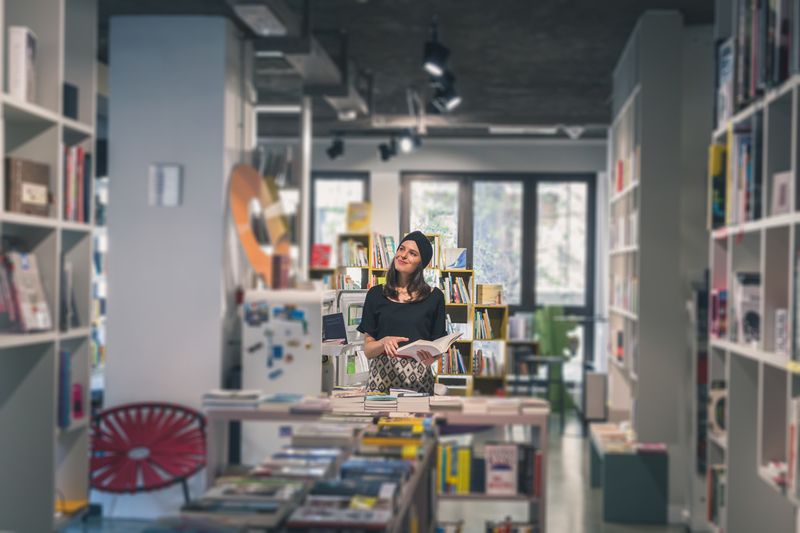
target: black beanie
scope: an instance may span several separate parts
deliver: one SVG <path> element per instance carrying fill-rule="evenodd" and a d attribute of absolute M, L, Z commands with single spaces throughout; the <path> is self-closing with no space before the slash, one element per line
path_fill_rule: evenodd
<path fill-rule="evenodd" d="M 400 242 L 400 244 L 405 241 L 410 240 L 416 243 L 422 259 L 420 268 L 424 268 L 427 267 L 431 260 L 433 255 L 433 248 L 428 238 L 420 231 L 413 231 L 405 236 Z"/>

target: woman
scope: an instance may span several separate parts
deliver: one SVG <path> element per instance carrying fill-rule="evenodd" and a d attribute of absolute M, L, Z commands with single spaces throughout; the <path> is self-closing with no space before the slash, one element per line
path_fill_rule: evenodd
<path fill-rule="evenodd" d="M 405 236 L 399 243 L 394 259 L 387 273 L 385 285 L 376 285 L 368 291 L 360 325 L 358 330 L 365 334 L 364 352 L 370 363 L 370 376 L 367 388 L 368 392 L 388 393 L 391 388 L 403 388 L 433 394 L 434 378 L 429 366 L 435 362 L 438 355 L 423 351 L 418 352 L 421 362 L 397 355 L 397 349 L 403 344 L 421 339 L 434 340 L 446 335 L 444 294 L 437 288 L 431 288 L 424 280 L 424 270 L 432 258 L 433 250 L 430 241 L 420 231 L 414 231 Z"/>

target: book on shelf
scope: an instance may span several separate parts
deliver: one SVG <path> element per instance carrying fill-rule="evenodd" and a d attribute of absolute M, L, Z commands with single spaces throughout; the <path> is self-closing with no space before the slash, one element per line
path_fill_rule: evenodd
<path fill-rule="evenodd" d="M 798 451 L 800 451 L 800 435 L 797 434 L 800 429 L 800 397 L 792 397 L 789 406 L 789 423 L 787 441 L 787 491 L 790 496 L 796 497 L 800 496 L 800 472 L 798 469 Z"/>
<path fill-rule="evenodd" d="M 761 287 L 761 277 L 759 272 L 736 272 L 733 277 L 734 283 L 732 311 L 733 315 L 731 323 L 733 327 L 731 333 L 731 340 L 744 344 L 756 345 L 760 339 L 762 319 L 760 315 Z"/>
<path fill-rule="evenodd" d="M 504 375 L 503 352 L 503 346 L 497 343 L 484 343 L 476 342 L 473 346 L 473 357 L 472 366 L 473 374 L 477 376 L 500 376 Z"/>
<path fill-rule="evenodd" d="M 373 239 L 372 262 L 370 266 L 377 269 L 389 269 L 396 250 L 393 237 L 387 235 L 383 235 L 379 233 L 373 233 Z"/>
<path fill-rule="evenodd" d="M 348 239 L 341 241 L 340 246 L 339 265 L 345 267 L 369 267 L 368 250 L 364 243 L 353 239 Z"/>
<path fill-rule="evenodd" d="M 709 308 L 710 318 L 709 322 L 710 326 L 710 333 L 713 337 L 720 338 L 724 338 L 727 333 L 727 290 L 723 288 L 719 288 L 710 290 L 710 303 Z"/>
<path fill-rule="evenodd" d="M 90 220 L 91 168 L 91 154 L 87 153 L 81 146 L 69 146 L 64 148 L 64 218 L 69 221 L 86 222 Z"/>
<path fill-rule="evenodd" d="M 793 196 L 794 186 L 794 173 L 789 171 L 772 174 L 772 194 L 770 215 L 773 216 L 790 213 L 791 211 L 791 201 Z"/>
<path fill-rule="evenodd" d="M 734 98 L 734 59 L 735 51 L 734 40 L 731 38 L 720 42 L 717 46 L 717 55 L 716 60 L 717 64 L 716 79 L 716 126 L 720 127 L 728 121 L 734 114 L 735 105 Z"/>
<path fill-rule="evenodd" d="M 398 356 L 410 358 L 419 361 L 418 351 L 426 351 L 433 355 L 443 354 L 447 351 L 453 343 L 461 337 L 461 333 L 453 333 L 431 341 L 421 339 L 399 347 L 397 351 Z"/>
<path fill-rule="evenodd" d="M 707 521 L 718 526 L 724 526 L 723 521 L 725 514 L 727 502 L 726 469 L 724 464 L 715 464 L 709 466 L 707 476 L 707 492 L 706 496 L 707 514 Z"/>
<path fill-rule="evenodd" d="M 54 200 L 50 187 L 50 167 L 46 164 L 17 157 L 7 157 L 5 162 L 6 168 L 6 209 L 12 212 L 46 217 L 50 215 L 50 206 Z"/>
<path fill-rule="evenodd" d="M 30 28 L 23 26 L 8 26 L 8 90 L 11 97 L 24 101 L 35 103 L 37 99 L 37 68 L 38 40 L 36 35 Z"/>
<path fill-rule="evenodd" d="M 388 481 L 396 481 L 403 482 L 408 479 L 413 471 L 413 466 L 409 461 L 395 458 L 369 457 L 353 456 L 342 463 L 340 470 L 340 476 L 342 480 L 354 480 L 377 481 L 387 482 Z"/>
<path fill-rule="evenodd" d="M 52 202 L 52 194 L 50 184 L 50 167 L 46 164 L 15 157 L 7 157 L 5 161 L 6 173 L 5 183 L 6 187 L 6 209 L 11 212 L 47 217 L 50 215 L 50 206 Z"/>
<path fill-rule="evenodd" d="M 457 347 L 451 346 L 445 354 L 444 352 L 438 362 L 438 374 L 463 374 L 467 373 L 467 369 L 464 363 L 461 353 Z"/>
<path fill-rule="evenodd" d="M 444 257 L 445 269 L 467 269 L 467 248 L 444 248 Z"/>
<path fill-rule="evenodd" d="M 762 178 L 761 172 L 762 162 L 762 130 L 763 120 L 761 114 L 756 114 L 752 119 L 752 126 L 737 129 L 733 129 L 729 135 L 728 149 L 730 166 L 727 176 L 728 199 L 726 206 L 728 210 L 727 224 L 737 224 L 761 218 Z"/>
<path fill-rule="evenodd" d="M 331 264 L 332 247 L 330 244 L 318 243 L 312 244 L 311 257 L 311 262 L 310 266 L 313 268 L 329 268 Z"/>
<path fill-rule="evenodd" d="M 477 340 L 490 340 L 494 339 L 494 332 L 489 315 L 488 310 L 484 309 L 483 311 L 477 310 L 475 311 L 474 322 L 474 338 Z"/>
<path fill-rule="evenodd" d="M 347 212 L 346 216 L 347 228 L 347 233 L 367 233 L 370 231 L 371 223 L 371 204 L 368 202 L 350 202 L 347 206 Z"/>
<path fill-rule="evenodd" d="M 322 337 L 323 341 L 338 340 L 346 342 L 347 336 L 344 317 L 342 313 L 331 313 L 333 314 L 323 315 L 323 326 Z"/>
<path fill-rule="evenodd" d="M 58 426 L 61 428 L 68 428 L 71 423 L 71 403 L 72 373 L 72 353 L 66 350 L 59 351 L 58 384 Z"/>
<path fill-rule="evenodd" d="M 503 305 L 503 284 L 476 284 L 476 303 L 479 305 Z"/>
<path fill-rule="evenodd" d="M 726 199 L 727 163 L 727 145 L 719 143 L 714 143 L 709 146 L 709 155 L 708 186 L 709 202 L 707 220 L 707 227 L 709 230 L 718 228 L 725 225 L 726 221 Z"/>
<path fill-rule="evenodd" d="M 326 528 L 344 529 L 365 530 L 378 528 L 383 529 L 392 519 L 393 511 L 389 509 L 364 509 L 357 506 L 353 508 L 335 508 L 320 506 L 305 505 L 296 509 L 288 519 L 287 524 L 289 528 Z"/>
<path fill-rule="evenodd" d="M 75 295 L 74 282 L 74 271 L 72 263 L 63 256 L 62 257 L 60 309 L 60 330 L 67 331 L 72 328 L 76 328 L 80 326 L 80 319 L 79 312 Z"/>
<path fill-rule="evenodd" d="M 2 277 L 2 285 L 5 302 L 4 308 L 8 310 L 9 329 L 25 333 L 48 330 L 52 329 L 53 325 L 37 261 L 36 255 L 14 251 L 10 251 L 0 256 L 0 277 Z"/>

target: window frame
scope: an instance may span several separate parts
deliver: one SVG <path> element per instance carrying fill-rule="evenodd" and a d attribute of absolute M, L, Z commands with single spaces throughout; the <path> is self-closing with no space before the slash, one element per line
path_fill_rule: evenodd
<path fill-rule="evenodd" d="M 315 190 L 317 181 L 348 180 L 357 180 L 362 181 L 364 189 L 364 202 L 370 202 L 370 174 L 366 172 L 317 171 L 313 171 L 311 175 L 310 189 L 309 193 L 309 210 L 310 230 L 308 256 L 310 261 L 312 247 L 316 243 L 314 234 L 316 206 L 315 202 L 316 198 Z"/>
<path fill-rule="evenodd" d="M 559 172 L 545 173 L 493 172 L 403 172 L 401 176 L 401 234 L 410 232 L 411 185 L 412 181 L 455 181 L 459 183 L 458 246 L 467 248 L 468 265 L 472 266 L 474 210 L 473 200 L 474 184 L 479 181 L 521 182 L 523 190 L 522 253 L 521 279 L 531 281 L 527 284 L 522 281 L 521 304 L 509 306 L 510 312 L 531 312 L 537 310 L 536 293 L 536 272 L 535 265 L 537 238 L 536 223 L 538 215 L 537 188 L 539 183 L 558 183 L 569 182 L 586 183 L 587 191 L 586 288 L 586 298 L 583 306 L 565 306 L 564 311 L 568 314 L 594 313 L 595 307 L 596 217 L 597 174 L 592 173 L 571 173 Z"/>

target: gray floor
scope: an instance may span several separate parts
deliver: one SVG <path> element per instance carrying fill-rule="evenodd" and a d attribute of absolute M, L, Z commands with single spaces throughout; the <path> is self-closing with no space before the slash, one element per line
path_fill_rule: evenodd
<path fill-rule="evenodd" d="M 600 491 L 589 488 L 585 463 L 587 442 L 581 435 L 579 423 L 574 419 L 569 419 L 563 437 L 559 434 L 557 423 L 553 425 L 550 439 L 548 479 L 548 533 L 682 533 L 685 528 L 662 526 L 627 526 L 602 523 Z M 91 520 L 84 526 L 78 523 L 70 526 L 62 533 L 164 533 L 170 530 L 144 521 L 118 520 Z M 486 511 L 473 505 L 462 509 L 465 523 L 471 525 L 483 524 Z M 515 514 L 513 509 L 507 514 Z M 507 515 L 504 509 L 501 514 Z"/>

